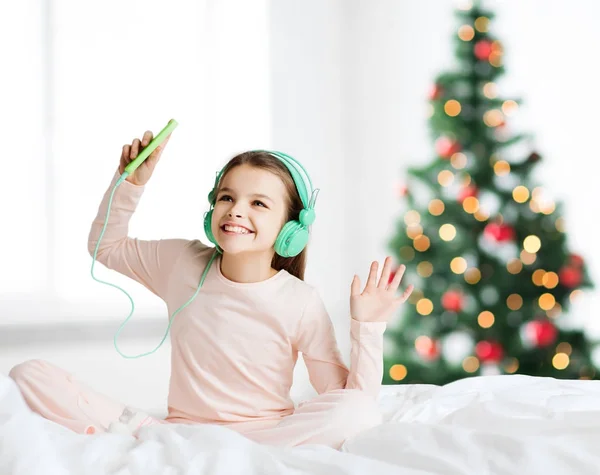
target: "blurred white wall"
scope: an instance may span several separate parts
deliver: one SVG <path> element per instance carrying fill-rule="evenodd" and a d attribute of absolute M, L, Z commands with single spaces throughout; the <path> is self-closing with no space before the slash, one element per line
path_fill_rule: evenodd
<path fill-rule="evenodd" d="M 353 273 L 365 279 L 370 262 L 387 254 L 386 243 L 405 209 L 395 193 L 407 165 L 430 161 L 433 149 L 427 134 L 426 93 L 437 72 L 453 67 L 454 1 L 354 0 L 191 1 L 145 2 L 142 10 L 131 2 L 103 2 L 101 9 L 73 0 L 29 0 L 9 6 L 14 29 L 1 30 L 3 64 L 14 65 L 0 79 L 1 124 L 9 139 L 4 142 L 0 195 L 4 227 L 0 239 L 0 372 L 7 373 L 11 366 L 30 357 L 47 358 L 86 379 L 92 386 L 135 405 L 154 408 L 164 403 L 168 378 L 168 346 L 142 360 L 124 360 L 112 349 L 112 333 L 129 312 L 128 300 L 119 292 L 90 279 L 86 240 L 92 218 L 116 167 L 121 146 L 148 128 L 156 131 L 174 116 L 180 123 L 131 223 L 132 234 L 149 238 L 178 236 L 203 239 L 201 221 L 214 172 L 233 154 L 243 149 L 271 147 L 292 154 L 304 163 L 320 191 L 306 278 L 320 289 L 334 321 L 343 354 L 349 355 L 348 292 Z M 543 160 L 537 179 L 564 202 L 571 246 L 588 260 L 594 279 L 600 282 L 600 254 L 594 245 L 596 225 L 593 207 L 598 170 L 594 140 L 600 100 L 593 83 L 600 71 L 593 52 L 600 39 L 595 23 L 600 5 L 591 0 L 567 4 L 559 0 L 489 1 L 497 15 L 492 27 L 504 44 L 507 73 L 499 83 L 501 96 L 525 98 L 525 104 L 511 121 L 515 130 L 533 132 Z M 136 315 L 121 347 L 131 353 L 147 350 L 159 340 L 167 320 L 162 304 L 139 285 L 96 266 L 98 277 L 123 286 L 136 301 Z M 594 291 L 581 299 L 572 316 L 600 335 L 595 305 L 600 301 Z M 300 363 L 294 390 L 297 397 L 310 393 L 304 369 Z"/>

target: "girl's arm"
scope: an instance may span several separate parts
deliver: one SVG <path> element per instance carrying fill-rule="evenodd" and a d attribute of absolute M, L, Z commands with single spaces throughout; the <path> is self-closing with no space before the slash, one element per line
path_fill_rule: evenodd
<path fill-rule="evenodd" d="M 350 335 L 351 339 L 351 355 L 350 370 L 344 364 L 338 347 L 332 323 L 324 304 L 316 289 L 307 303 L 298 331 L 297 350 L 301 351 L 308 371 L 311 384 L 319 394 L 335 389 L 358 389 L 377 397 L 383 376 L 383 334 L 385 330 L 386 324 L 381 322 L 371 323 L 364 323 L 351 319 Z"/>
<path fill-rule="evenodd" d="M 114 194 L 107 226 L 101 240 L 96 257 L 97 261 L 109 268 L 114 270 L 135 280 L 143 285 L 156 295 L 164 299 L 170 274 L 183 250 L 189 245 L 190 241 L 182 239 L 143 240 L 128 236 L 129 222 L 136 208 L 144 190 L 144 185 L 137 185 L 125 180 L 119 185 Z M 103 227 L 108 209 L 109 198 L 114 186 L 121 174 L 117 171 L 100 204 L 97 215 L 92 224 L 88 239 L 88 249 L 93 258 L 95 249 Z"/>
<path fill-rule="evenodd" d="M 386 327 L 386 322 L 360 322 L 351 317 L 350 335 L 351 337 L 351 370 L 346 385 L 346 389 L 359 389 L 369 394 L 374 398 L 377 398 L 382 383 L 383 375 L 383 337 Z"/>
<path fill-rule="evenodd" d="M 311 384 L 318 394 L 337 389 L 345 389 L 349 371 L 341 356 L 337 343 L 333 326 L 324 304 L 315 288 L 306 303 L 297 331 L 296 347 L 302 354 L 303 359 L 307 368 Z"/>

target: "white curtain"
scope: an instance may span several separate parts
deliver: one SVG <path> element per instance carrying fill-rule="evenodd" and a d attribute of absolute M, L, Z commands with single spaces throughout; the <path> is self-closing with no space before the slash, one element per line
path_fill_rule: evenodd
<path fill-rule="evenodd" d="M 271 147 L 270 75 L 267 0 L 176 0 L 165 2 L 161 0 L 84 2 L 77 0 L 31 0 L 11 3 L 0 33 L 4 66 L 1 82 L 2 124 L 4 134 L 2 158 L 2 229 L 0 251 L 0 314 L 3 323 L 75 319 L 122 318 L 129 313 L 129 300 L 118 290 L 95 282 L 89 273 L 92 260 L 87 249 L 87 235 L 101 199 L 117 167 L 122 146 L 149 129 L 156 133 L 173 117 L 179 123 L 132 220 L 129 234 L 142 239 L 180 237 L 205 239 L 201 219 L 207 207 L 206 197 L 217 170 L 234 154 L 246 149 Z M 136 311 L 159 315 L 167 311 L 163 303 L 138 284 L 96 264 L 95 277 L 117 284 L 129 292 L 136 304 Z"/>

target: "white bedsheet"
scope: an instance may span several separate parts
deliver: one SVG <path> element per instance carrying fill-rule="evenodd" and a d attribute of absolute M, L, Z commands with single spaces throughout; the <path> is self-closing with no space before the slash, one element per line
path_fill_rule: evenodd
<path fill-rule="evenodd" d="M 379 404 L 386 420 L 383 424 L 348 441 L 341 452 L 324 447 L 312 446 L 285 449 L 263 446 L 250 441 L 230 430 L 215 426 L 168 425 L 145 428 L 140 435 L 140 440 L 113 434 L 90 436 L 77 435 L 32 413 L 25 404 L 12 380 L 0 374 L 0 474 L 5 475 L 170 474 L 232 475 L 237 474 L 404 474 L 408 475 L 439 474 L 593 474 L 600 474 L 600 455 L 596 455 L 600 439 L 600 381 L 566 381 L 517 375 L 470 378 L 441 387 L 426 385 L 383 386 Z"/>

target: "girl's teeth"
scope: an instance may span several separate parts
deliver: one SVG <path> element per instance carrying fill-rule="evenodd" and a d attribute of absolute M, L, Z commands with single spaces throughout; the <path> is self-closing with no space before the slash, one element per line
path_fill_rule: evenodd
<path fill-rule="evenodd" d="M 226 231 L 233 232 L 240 234 L 247 234 L 250 232 L 244 228 L 236 226 L 232 226 L 226 225 L 225 228 Z"/>

